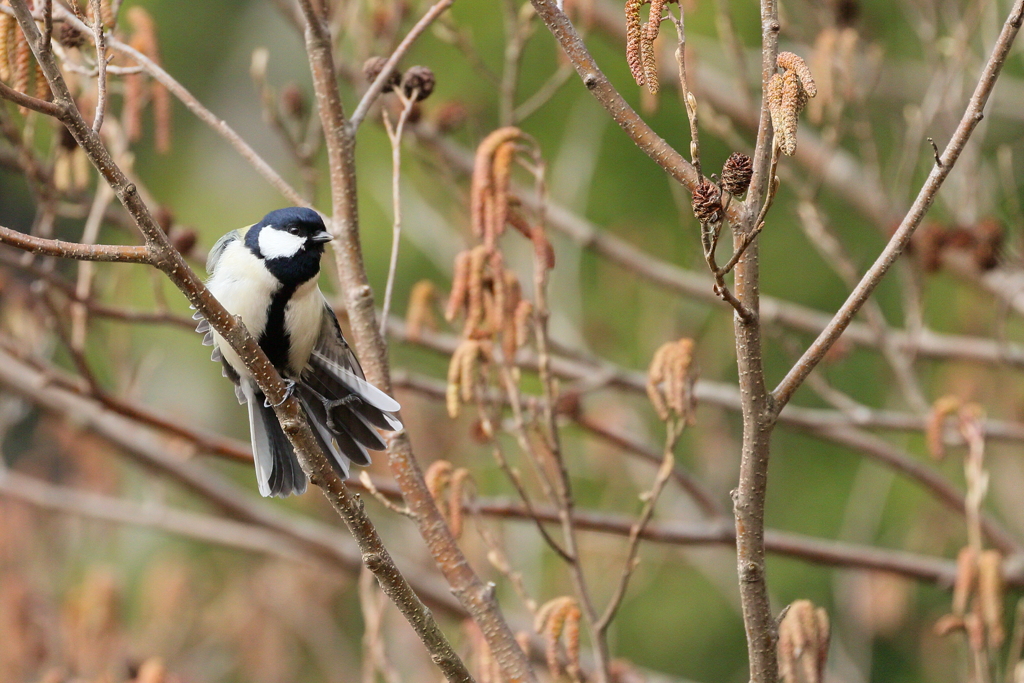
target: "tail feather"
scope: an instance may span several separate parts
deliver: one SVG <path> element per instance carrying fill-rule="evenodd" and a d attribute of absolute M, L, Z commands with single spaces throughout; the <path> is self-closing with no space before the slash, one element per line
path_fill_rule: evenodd
<path fill-rule="evenodd" d="M 265 406 L 264 394 L 247 385 L 243 389 L 248 405 L 251 439 L 259 490 L 264 497 L 300 494 L 306 491 L 307 480 L 295 454 L 272 409 Z"/>

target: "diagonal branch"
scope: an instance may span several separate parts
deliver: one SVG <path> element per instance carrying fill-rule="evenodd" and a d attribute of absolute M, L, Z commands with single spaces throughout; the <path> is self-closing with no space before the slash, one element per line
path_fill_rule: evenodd
<path fill-rule="evenodd" d="M 1024 1 L 1017 0 L 1011 10 L 958 126 L 936 165 L 932 169 L 913 204 L 887 245 L 830 322 L 780 383 L 773 393 L 776 412 L 788 403 L 793 394 L 841 335 L 892 265 L 904 250 L 960 155 L 974 130 L 983 117 L 985 106 L 1024 19 Z"/>

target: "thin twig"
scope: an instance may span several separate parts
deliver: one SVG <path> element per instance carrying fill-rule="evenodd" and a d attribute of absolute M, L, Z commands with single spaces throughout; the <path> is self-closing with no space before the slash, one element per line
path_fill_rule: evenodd
<path fill-rule="evenodd" d="M 92 127 L 95 133 L 99 133 L 104 119 L 107 102 L 107 59 L 104 28 L 100 0 L 91 0 L 91 5 L 93 16 L 92 32 L 96 50 L 97 60 L 97 100 Z"/>
<path fill-rule="evenodd" d="M 607 630 L 622 603 L 630 580 L 638 564 L 637 555 L 639 548 L 640 536 L 651 520 L 658 499 L 672 473 L 674 465 L 674 449 L 685 426 L 685 419 L 674 420 L 670 419 L 666 424 L 666 436 L 663 460 L 650 491 L 645 492 L 641 497 L 644 502 L 640 515 L 630 530 L 626 560 L 616 588 L 603 613 L 595 625 L 596 630 L 603 632 Z"/>
<path fill-rule="evenodd" d="M 31 253 L 78 260 L 149 264 L 154 264 L 155 257 L 146 246 L 94 245 L 86 245 L 53 239 L 46 239 L 25 234 L 0 225 L 0 243 L 7 244 Z"/>
<path fill-rule="evenodd" d="M 409 95 L 399 92 L 403 107 L 397 122 L 393 128 L 386 110 L 383 114 L 383 118 L 392 149 L 392 195 L 393 221 L 392 244 L 384 298 L 382 306 L 382 319 L 380 333 L 381 337 L 387 339 L 387 320 L 391 305 L 399 255 L 402 222 L 400 186 L 401 182 L 401 146 L 404 127 L 417 99 L 420 90 L 416 89 Z"/>

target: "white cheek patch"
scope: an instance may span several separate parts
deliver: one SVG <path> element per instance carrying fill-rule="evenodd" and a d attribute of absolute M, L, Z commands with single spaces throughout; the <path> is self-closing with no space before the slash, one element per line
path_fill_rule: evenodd
<path fill-rule="evenodd" d="M 269 259 L 293 256 L 304 246 L 306 239 L 293 234 L 267 226 L 260 230 L 258 241 L 260 250 L 265 259 Z"/>

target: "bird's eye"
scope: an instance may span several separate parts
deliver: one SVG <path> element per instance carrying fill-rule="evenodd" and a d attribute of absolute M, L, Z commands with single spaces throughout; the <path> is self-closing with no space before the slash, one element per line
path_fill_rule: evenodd
<path fill-rule="evenodd" d="M 288 230 L 290 234 L 295 235 L 299 235 L 300 230 L 296 227 L 292 227 Z"/>

